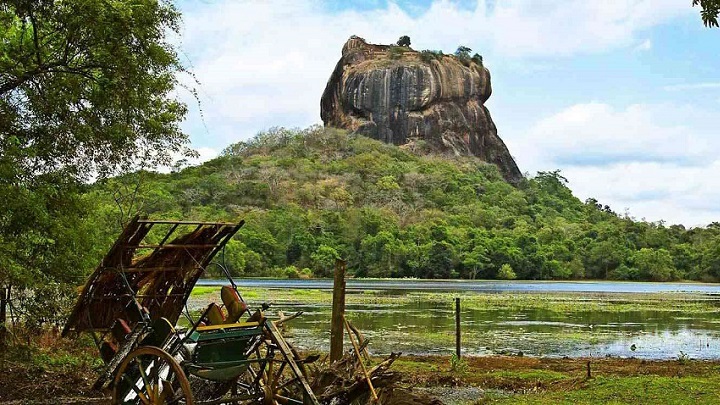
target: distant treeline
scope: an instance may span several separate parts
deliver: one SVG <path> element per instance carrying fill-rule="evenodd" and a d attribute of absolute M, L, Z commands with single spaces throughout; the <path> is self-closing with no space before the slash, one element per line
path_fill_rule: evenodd
<path fill-rule="evenodd" d="M 542 172 L 514 187 L 504 181 L 495 167 L 472 157 L 450 157 L 427 154 L 421 140 L 411 148 L 397 147 L 335 129 L 313 127 L 303 130 L 274 129 L 258 134 L 254 139 L 229 146 L 219 157 L 197 167 L 177 168 L 170 174 L 140 172 L 96 183 L 87 196 L 97 206 L 92 220 L 104 233 L 99 242 L 109 246 L 118 232 L 118 207 L 130 213 L 139 210 L 154 218 L 247 220 L 245 225 L 220 257 L 235 276 L 330 277 L 336 257 L 347 260 L 349 272 L 360 277 L 400 277 L 486 279 L 605 279 L 666 281 L 684 279 L 712 281 L 720 277 L 720 224 L 714 223 L 702 229 L 640 221 L 616 213 L 592 198 L 584 202 L 574 197 L 559 171 Z"/>

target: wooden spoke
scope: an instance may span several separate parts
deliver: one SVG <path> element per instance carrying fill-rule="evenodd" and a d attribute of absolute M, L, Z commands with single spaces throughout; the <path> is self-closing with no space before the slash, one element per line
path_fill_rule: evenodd
<path fill-rule="evenodd" d="M 169 354 L 161 349 L 151 346 L 139 347 L 124 359 L 115 375 L 113 393 L 113 404 L 146 404 L 150 405 L 171 403 L 176 404 L 193 405 L 194 401 L 189 382 L 182 369 L 174 358 Z"/>

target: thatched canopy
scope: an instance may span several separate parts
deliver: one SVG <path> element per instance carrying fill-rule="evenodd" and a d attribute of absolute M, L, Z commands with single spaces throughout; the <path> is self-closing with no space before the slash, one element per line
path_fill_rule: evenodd
<path fill-rule="evenodd" d="M 171 221 L 150 221 L 136 217 L 125 228 L 113 246 L 87 282 L 63 330 L 63 337 L 71 332 L 96 331 L 108 330 L 117 319 L 123 319 L 133 328 L 137 322 L 138 312 L 132 304 L 134 300 L 147 310 L 152 320 L 164 317 L 174 324 L 178 319 L 195 284 L 215 255 L 244 223 L 222 223 Z"/>

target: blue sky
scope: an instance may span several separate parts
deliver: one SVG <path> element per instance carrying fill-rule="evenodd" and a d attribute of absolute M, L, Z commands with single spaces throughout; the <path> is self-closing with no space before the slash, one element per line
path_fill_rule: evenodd
<path fill-rule="evenodd" d="M 184 126 L 203 159 L 211 158 L 230 143 L 244 140 L 271 126 L 303 127 L 319 122 L 319 99 L 344 43 L 354 33 L 373 43 L 391 43 L 404 33 L 411 37 L 413 49 L 439 49 L 450 53 L 462 44 L 481 54 L 492 75 L 493 95 L 487 104 L 501 135 L 522 170 L 531 174 L 541 170 L 562 170 L 576 196 L 582 199 L 593 197 L 621 213 L 626 212 L 635 217 L 694 226 L 720 220 L 720 137 L 717 130 L 720 110 L 720 29 L 706 29 L 690 0 L 614 0 L 605 2 L 580 0 L 506 0 L 340 1 L 286 0 L 282 1 L 190 0 L 179 3 L 185 20 L 179 44 L 183 58 L 197 77 L 203 114 L 194 104 Z"/>

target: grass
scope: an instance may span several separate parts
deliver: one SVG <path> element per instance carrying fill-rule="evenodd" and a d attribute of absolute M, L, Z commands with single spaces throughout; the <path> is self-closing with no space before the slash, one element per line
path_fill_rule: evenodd
<path fill-rule="evenodd" d="M 646 361 L 630 359 L 592 359 L 594 378 L 586 379 L 585 370 L 587 359 L 536 359 L 492 356 L 480 358 L 467 358 L 467 368 L 461 372 L 452 371 L 450 358 L 424 357 L 400 358 L 393 366 L 393 370 L 402 372 L 407 383 L 429 387 L 452 385 L 458 387 L 481 387 L 485 393 L 484 397 L 463 403 L 468 405 L 483 404 L 654 404 L 715 404 L 720 396 L 720 373 L 717 362 L 707 362 L 691 361 L 683 365 L 675 361 Z"/>
<path fill-rule="evenodd" d="M 618 313 L 644 311 L 695 313 L 720 313 L 720 308 L 715 300 L 701 299 L 699 295 L 693 295 L 673 293 L 635 294 L 571 293 L 473 293 L 409 292 L 397 295 L 389 295 L 381 291 L 348 291 L 345 302 L 349 305 L 395 304 L 399 305 L 421 301 L 428 302 L 451 302 L 456 296 L 461 298 L 463 308 L 477 310 L 542 310 L 562 314 L 594 312 L 609 312 Z M 331 302 L 332 294 L 330 290 L 307 289 L 273 289 L 245 288 L 239 286 L 244 299 L 266 302 L 316 304 Z M 213 293 L 219 294 L 220 286 L 197 286 L 192 292 L 191 297 L 205 296 Z"/>
<path fill-rule="evenodd" d="M 720 397 L 720 378 L 716 375 L 711 377 L 671 377 L 649 376 L 617 377 L 600 377 L 581 384 L 575 389 L 564 391 L 550 391 L 532 394 L 518 394 L 478 403 L 507 404 L 652 404 L 717 404 Z"/>

